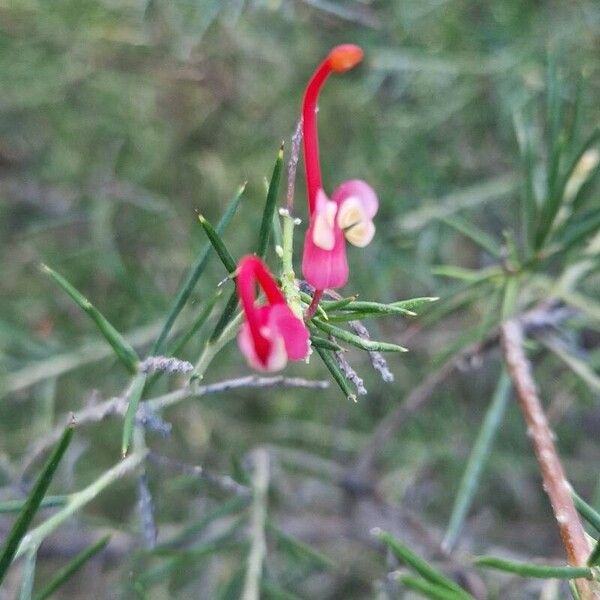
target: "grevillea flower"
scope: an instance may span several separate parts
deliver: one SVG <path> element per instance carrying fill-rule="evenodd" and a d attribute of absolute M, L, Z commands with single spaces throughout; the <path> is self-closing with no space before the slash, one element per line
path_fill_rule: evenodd
<path fill-rule="evenodd" d="M 245 319 L 238 337 L 238 345 L 250 365 L 259 370 L 274 371 L 284 368 L 288 359 L 301 360 L 307 356 L 309 349 L 308 342 L 309 336 L 308 331 L 302 320 L 293 313 L 265 264 L 257 256 L 246 256 L 239 263 L 237 282 L 238 295 L 241 301 Z M 258 306 L 256 302 L 256 283 L 263 290 L 267 304 Z"/>
<path fill-rule="evenodd" d="M 305 239 L 302 269 L 306 281 L 318 290 L 342 287 L 348 281 L 348 265 L 346 255 L 345 240 L 359 247 L 364 247 L 372 240 L 375 230 L 372 220 L 378 209 L 377 195 L 366 182 L 359 180 L 350 180 L 341 184 L 329 199 L 323 189 L 320 169 L 316 111 L 319 92 L 330 73 L 342 73 L 352 68 L 362 60 L 364 51 L 358 46 L 347 44 L 334 48 L 313 74 L 306 89 L 303 102 L 302 115 L 305 166 L 310 220 Z"/>

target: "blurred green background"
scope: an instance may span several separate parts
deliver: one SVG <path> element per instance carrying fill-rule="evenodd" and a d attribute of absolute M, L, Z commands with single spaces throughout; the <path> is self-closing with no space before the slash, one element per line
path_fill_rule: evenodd
<path fill-rule="evenodd" d="M 459 213 L 500 241 L 504 229 L 516 227 L 521 164 L 513 125 L 515 116 L 545 96 L 547 56 L 556 56 L 567 100 L 581 83 L 582 133 L 590 132 L 600 121 L 600 3 L 593 1 L 356 0 L 223 0 L 0 0 L 0 382 L 14 383 L 69 353 L 105 346 L 87 317 L 37 268 L 43 261 L 64 275 L 124 333 L 161 322 L 183 277 L 206 240 L 193 211 L 199 209 L 215 222 L 241 182 L 248 180 L 247 194 L 225 238 L 236 258 L 255 247 L 268 178 L 281 140 L 288 142 L 297 122 L 303 88 L 315 65 L 338 43 L 355 42 L 365 48 L 365 62 L 350 74 L 330 79 L 321 97 L 319 119 L 324 182 L 329 191 L 346 178 L 364 178 L 377 190 L 381 203 L 376 241 L 364 251 L 350 249 L 351 280 L 344 292 L 386 302 L 420 295 L 447 297 L 456 291 L 456 282 L 431 271 L 441 263 L 479 270 L 491 263 L 488 255 L 439 219 Z M 150 433 L 148 444 L 167 455 L 225 473 L 258 445 L 273 449 L 273 516 L 284 530 L 336 559 L 335 570 L 299 566 L 274 547 L 269 568 L 282 586 L 305 598 L 365 598 L 382 592 L 386 569 L 382 554 L 369 540 L 369 529 L 391 518 L 414 544 L 424 539 L 401 519 L 417 518 L 434 538 L 441 538 L 465 463 L 498 377 L 498 354 L 493 352 L 480 368 L 452 376 L 436 393 L 433 401 L 388 442 L 379 457 L 376 501 L 348 499 L 335 481 L 363 449 L 378 423 L 479 323 L 493 300 L 486 296 L 441 316 L 431 312 L 413 321 L 386 318 L 372 325 L 373 336 L 409 346 L 411 353 L 388 358 L 397 381 L 384 385 L 361 352 L 349 355 L 370 393 L 351 406 L 334 387 L 322 392 L 283 389 L 239 391 L 188 401 L 164 415 L 174 428 L 167 440 Z M 462 544 L 472 552 L 501 546 L 518 555 L 563 556 L 518 409 L 511 404 L 472 509 Z M 19 468 L 33 443 L 70 412 L 122 391 L 127 374 L 109 357 L 14 390 L 0 401 L 0 482 L 3 499 L 16 497 Z M 57 597 L 134 598 L 133 581 L 156 563 L 134 554 L 141 545 L 134 482 L 124 480 L 102 495 L 64 529 L 37 564 L 41 580 L 65 561 L 78 535 L 109 527 L 121 531 L 112 551 Z M 549 356 L 535 365 L 551 406 L 567 470 L 576 488 L 600 502 L 596 468 L 600 457 L 598 396 Z M 214 598 L 227 583 L 242 559 L 235 549 L 197 563 L 191 559 L 142 586 L 150 598 Z M 149 468 L 160 536 L 176 532 L 224 499 L 206 486 Z M 122 421 L 113 419 L 77 432 L 77 450 L 54 484 L 56 494 L 81 488 L 118 460 Z M 225 274 L 214 259 L 184 314 L 191 319 Z M 234 345 L 211 368 L 210 382 L 248 372 Z M 292 374 L 328 379 L 321 364 L 290 366 Z M 504 589 L 502 598 L 539 597 L 539 587 Z M 299 169 L 295 211 L 305 217 L 303 178 Z M 182 358 L 195 360 L 203 342 L 199 335 Z M 587 284 L 589 296 L 599 299 L 597 277 Z"/>

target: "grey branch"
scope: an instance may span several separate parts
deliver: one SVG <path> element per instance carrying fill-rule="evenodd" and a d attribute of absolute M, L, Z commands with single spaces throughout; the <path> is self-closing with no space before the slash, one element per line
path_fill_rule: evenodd
<path fill-rule="evenodd" d="M 288 387 L 315 389 L 328 389 L 329 381 L 312 380 L 291 377 L 279 376 L 266 377 L 254 375 L 250 375 L 205 385 L 191 384 L 182 388 L 140 403 L 138 411 L 138 423 L 149 426 L 156 422 L 158 411 L 177 404 L 186 399 L 242 388 L 255 388 Z M 114 416 L 124 416 L 127 410 L 128 404 L 127 398 L 123 396 L 118 396 L 95 405 L 87 407 L 76 413 L 71 414 L 49 434 L 34 444 L 31 450 L 26 456 L 21 466 L 21 473 L 26 473 L 29 469 L 49 447 L 56 443 L 62 434 L 65 425 L 70 423 L 73 418 L 79 427 L 84 424 L 97 423 Z M 168 434 L 168 424 L 163 424 L 163 429 L 166 425 Z M 148 416 L 155 416 L 154 420 Z"/>

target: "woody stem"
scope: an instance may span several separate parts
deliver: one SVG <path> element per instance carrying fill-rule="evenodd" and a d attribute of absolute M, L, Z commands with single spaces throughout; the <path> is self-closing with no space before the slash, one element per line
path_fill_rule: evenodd
<path fill-rule="evenodd" d="M 530 364 L 523 349 L 523 333 L 521 325 L 517 320 L 510 320 L 502 326 L 501 333 L 504 356 L 526 423 L 543 479 L 544 487 L 548 495 L 559 529 L 569 564 L 573 566 L 585 566 L 590 551 L 585 533 L 572 499 L 569 486 L 553 440 L 553 436 L 543 409 L 531 371 Z M 581 600 L 588 600 L 600 598 L 598 594 L 589 582 L 583 579 L 576 579 L 576 586 Z"/>

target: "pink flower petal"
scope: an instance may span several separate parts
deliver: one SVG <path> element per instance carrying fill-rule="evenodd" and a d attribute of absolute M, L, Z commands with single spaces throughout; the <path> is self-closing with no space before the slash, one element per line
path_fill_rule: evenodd
<path fill-rule="evenodd" d="M 287 355 L 290 360 L 300 360 L 305 358 L 309 350 L 308 340 L 309 334 L 304 322 L 296 316 L 288 306 L 283 304 L 279 304 L 272 307 L 269 317 L 269 325 L 274 337 L 282 337 Z"/>
<path fill-rule="evenodd" d="M 349 272 L 346 255 L 344 234 L 339 227 L 335 227 L 335 246 L 330 250 L 325 250 L 317 246 L 313 240 L 313 228 L 312 223 L 308 228 L 305 238 L 302 267 L 304 277 L 309 284 L 317 289 L 338 288 L 343 286 L 347 283 Z"/>
<path fill-rule="evenodd" d="M 361 180 L 348 180 L 339 185 L 334 192 L 331 199 L 339 206 L 347 199 L 351 197 L 355 197 L 359 200 L 368 219 L 372 219 L 376 214 L 378 210 L 378 199 L 376 194 L 369 184 Z"/>

